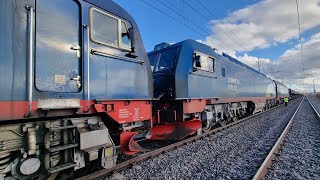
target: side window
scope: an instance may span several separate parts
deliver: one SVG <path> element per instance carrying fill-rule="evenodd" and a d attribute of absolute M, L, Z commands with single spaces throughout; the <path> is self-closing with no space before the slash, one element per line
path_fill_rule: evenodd
<path fill-rule="evenodd" d="M 121 22 L 121 36 L 122 48 L 126 49 L 130 49 L 131 47 L 131 41 L 129 36 L 129 32 L 127 27 L 125 23 L 122 20 Z"/>
<path fill-rule="evenodd" d="M 201 70 L 208 71 L 209 71 L 209 67 L 208 60 L 207 56 L 203 55 L 202 55 L 200 59 L 201 65 Z"/>
<path fill-rule="evenodd" d="M 90 26 L 91 24 L 90 36 L 91 40 L 97 43 L 105 45 L 123 49 L 127 49 L 130 50 L 131 46 L 131 41 L 129 32 L 126 23 L 120 19 L 97 9 L 92 8 L 91 13 L 91 19 Z"/>
<path fill-rule="evenodd" d="M 195 68 L 199 68 L 200 70 L 201 66 L 201 61 L 200 63 L 201 56 L 199 54 L 195 53 L 194 52 L 193 59 L 193 67 Z"/>
<path fill-rule="evenodd" d="M 215 70 L 214 66 L 215 64 L 214 58 L 208 56 L 208 60 L 207 58 L 208 64 L 208 69 L 210 72 L 214 72 Z"/>
<path fill-rule="evenodd" d="M 100 12 L 96 10 L 92 10 L 92 18 L 91 39 L 96 42 L 99 43 L 113 46 L 117 47 L 119 46 L 118 39 L 118 20 L 114 18 Z"/>
<path fill-rule="evenodd" d="M 193 68 L 197 70 L 201 70 L 209 72 L 214 72 L 215 70 L 214 68 L 215 62 L 214 58 L 211 57 L 203 53 L 197 52 L 195 52 L 193 58 Z"/>
<path fill-rule="evenodd" d="M 225 68 L 222 68 L 222 77 L 225 77 L 226 75 Z"/>

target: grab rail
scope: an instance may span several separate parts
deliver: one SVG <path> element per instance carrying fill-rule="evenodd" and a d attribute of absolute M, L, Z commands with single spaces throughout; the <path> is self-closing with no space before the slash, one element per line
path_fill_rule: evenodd
<path fill-rule="evenodd" d="M 34 22 L 34 8 L 30 6 L 26 6 L 26 8 L 28 11 L 28 51 L 28 91 L 28 96 L 29 110 L 28 114 L 24 115 L 27 117 L 31 117 L 32 115 L 32 104 L 33 98 L 32 100 L 33 90 L 33 66 L 34 58 L 33 54 L 34 44 L 33 39 L 34 39 L 33 35 L 34 27 L 33 28 Z"/>

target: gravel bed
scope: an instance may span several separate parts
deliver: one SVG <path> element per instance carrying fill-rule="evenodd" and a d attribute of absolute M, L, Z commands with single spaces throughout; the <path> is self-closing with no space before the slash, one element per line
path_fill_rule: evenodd
<path fill-rule="evenodd" d="M 317 95 L 312 94 L 307 96 L 309 97 L 308 98 L 316 109 L 317 109 L 317 110 L 320 114 L 320 99 L 315 96 Z"/>
<path fill-rule="evenodd" d="M 147 151 L 150 151 L 158 149 L 162 147 L 167 146 L 176 142 L 177 141 L 154 141 L 144 140 L 146 141 L 142 141 L 138 142 L 141 147 Z M 133 155 L 127 155 L 122 152 L 120 148 L 117 151 L 117 163 L 120 163 L 133 158 L 134 157 L 138 156 L 144 153 L 145 152 L 139 152 Z"/>
<path fill-rule="evenodd" d="M 255 174 L 259 167 L 286 125 L 302 98 L 289 102 L 288 107 L 280 107 L 264 114 L 225 130 L 205 138 L 178 148 L 169 152 L 164 153 L 156 157 L 140 163 L 131 168 L 120 171 L 115 176 L 107 177 L 111 179 L 200 179 L 251 179 Z"/>
<path fill-rule="evenodd" d="M 279 156 L 278 155 L 267 175 L 267 179 L 320 179 L 320 121 L 314 114 L 309 103 L 305 100 L 301 106 L 293 122 L 292 130 L 291 128 Z"/>

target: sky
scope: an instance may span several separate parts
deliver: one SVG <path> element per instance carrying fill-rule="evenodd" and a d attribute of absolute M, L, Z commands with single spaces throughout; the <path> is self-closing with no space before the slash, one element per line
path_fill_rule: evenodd
<path fill-rule="evenodd" d="M 260 63 L 260 71 L 268 76 L 281 82 L 291 88 L 301 91 L 309 92 L 313 91 L 313 81 L 314 79 L 316 91 L 320 92 L 320 0 L 298 0 L 301 33 L 302 49 L 302 55 L 300 40 L 296 0 L 187 0 L 113 0 L 127 10 L 133 17 L 138 25 L 145 47 L 147 51 L 152 51 L 155 45 L 163 42 L 172 43 L 179 42 L 186 39 L 193 39 L 218 49 L 219 53 L 225 52 L 243 62 L 258 70 L 258 59 Z"/>

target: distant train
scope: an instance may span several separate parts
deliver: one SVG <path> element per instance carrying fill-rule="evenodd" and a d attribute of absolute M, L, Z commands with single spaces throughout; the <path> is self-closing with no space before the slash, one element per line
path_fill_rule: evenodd
<path fill-rule="evenodd" d="M 162 140 L 171 139 L 181 139 L 196 132 L 207 131 L 213 126 L 218 124 L 222 125 L 243 116 L 267 109 L 283 102 L 283 97 L 297 97 L 298 93 L 271 79 L 225 54 L 221 56 L 214 52 L 210 47 L 192 40 L 188 40 L 169 46 L 165 44 L 158 45 L 155 50 L 147 55 L 145 51 L 138 27 L 132 17 L 122 8 L 112 1 L 90 0 L 29 0 L 21 1 L 8 0 L 0 2 L 0 119 L 0 179 L 37 179 L 54 178 L 65 179 L 72 178 L 73 172 L 85 167 L 91 161 L 98 162 L 104 168 L 115 167 L 117 158 L 116 148 L 119 144 L 125 154 L 133 154 L 144 150 L 134 140 L 141 139 Z"/>
<path fill-rule="evenodd" d="M 294 99 L 301 96 L 302 94 L 297 91 L 290 89 L 289 90 L 289 97 L 290 99 Z"/>

